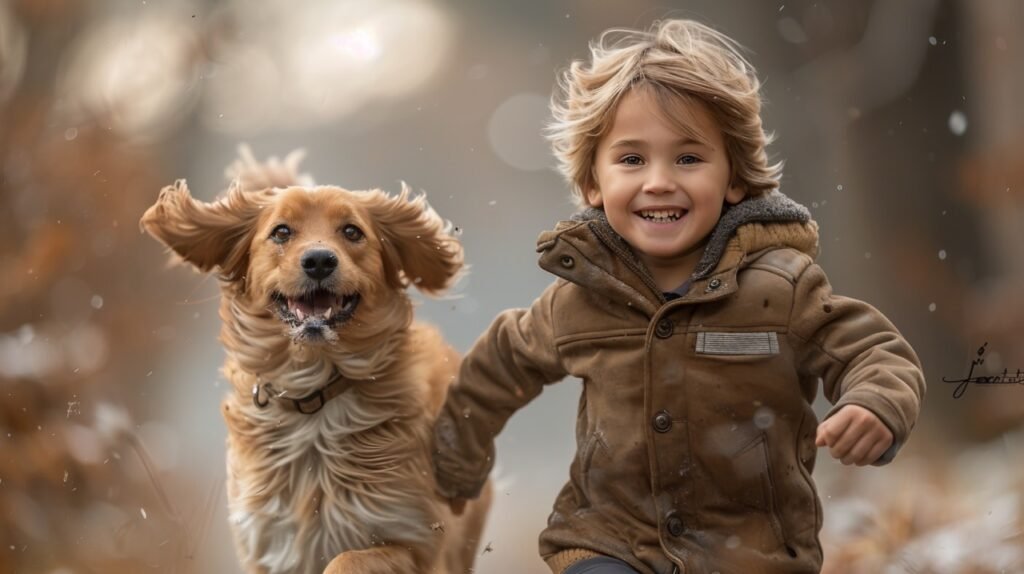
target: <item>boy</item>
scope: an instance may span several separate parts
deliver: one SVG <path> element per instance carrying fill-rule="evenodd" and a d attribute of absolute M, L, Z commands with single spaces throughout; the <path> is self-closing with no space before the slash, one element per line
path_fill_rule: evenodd
<path fill-rule="evenodd" d="M 477 496 L 494 462 L 494 438 L 511 415 L 539 394 L 544 386 L 571 374 L 584 381 L 577 422 L 577 453 L 540 541 L 541 554 L 554 573 L 604 573 L 819 572 L 821 508 L 811 477 L 818 445 L 848 465 L 889 463 L 916 421 L 925 386 L 918 358 L 896 328 L 869 304 L 833 295 L 826 277 L 814 262 L 818 229 L 807 210 L 776 191 L 782 165 L 767 164 L 758 79 L 730 39 L 699 23 L 678 20 L 656 23 L 649 32 L 609 31 L 593 46 L 591 63 L 575 62 L 562 78 L 564 101 L 553 103 L 552 146 L 584 210 L 539 237 L 540 266 L 559 277 L 529 309 L 508 311 L 499 316 L 467 356 L 435 427 L 435 469 L 440 491 L 454 500 Z M 811 407 L 820 379 L 833 408 L 819 424 Z"/>

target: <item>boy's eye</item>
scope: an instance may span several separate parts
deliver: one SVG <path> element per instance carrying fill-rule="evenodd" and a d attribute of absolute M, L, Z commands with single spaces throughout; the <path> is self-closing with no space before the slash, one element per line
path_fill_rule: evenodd
<path fill-rule="evenodd" d="M 677 161 L 681 164 L 685 165 L 689 165 L 694 164 L 700 162 L 700 158 L 693 155 L 687 154 L 680 157 Z"/>
<path fill-rule="evenodd" d="M 640 165 L 644 162 L 641 157 L 636 155 L 628 155 L 621 158 L 619 162 L 629 165 Z"/>
<path fill-rule="evenodd" d="M 280 224 L 273 229 L 270 235 L 270 239 L 279 244 L 285 243 L 292 236 L 292 230 L 286 224 Z"/>

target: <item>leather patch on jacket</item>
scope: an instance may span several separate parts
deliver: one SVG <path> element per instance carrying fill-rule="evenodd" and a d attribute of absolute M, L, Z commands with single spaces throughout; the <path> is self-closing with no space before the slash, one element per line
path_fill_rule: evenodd
<path fill-rule="evenodd" d="M 773 332 L 698 332 L 695 350 L 699 354 L 738 355 L 779 355 L 779 349 L 777 333 Z"/>

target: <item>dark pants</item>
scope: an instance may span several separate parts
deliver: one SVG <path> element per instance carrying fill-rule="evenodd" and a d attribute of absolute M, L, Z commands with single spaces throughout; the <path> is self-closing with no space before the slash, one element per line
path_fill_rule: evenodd
<path fill-rule="evenodd" d="M 608 557 L 596 557 L 577 562 L 573 564 L 562 573 L 565 574 L 639 574 L 635 570 L 626 563 L 616 559 Z"/>

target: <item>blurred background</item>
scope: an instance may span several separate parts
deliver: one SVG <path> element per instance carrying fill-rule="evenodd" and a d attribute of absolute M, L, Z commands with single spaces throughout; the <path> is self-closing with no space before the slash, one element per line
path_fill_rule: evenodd
<path fill-rule="evenodd" d="M 699 18 L 744 43 L 764 83 L 766 127 L 779 137 L 769 153 L 786 161 L 782 190 L 811 209 L 822 230 L 820 260 L 838 293 L 870 301 L 892 319 L 919 352 L 930 386 L 919 425 L 898 459 L 887 467 L 845 468 L 821 452 L 815 476 L 825 508 L 825 572 L 1023 572 L 1024 387 L 971 386 L 959 400 L 942 378 L 961 379 L 980 356 L 974 375 L 1024 370 L 1024 118 L 1017 107 L 1024 98 L 1024 4 L 1016 0 L 780 1 L 444 0 L 222 0 L 0 0 L 0 573 L 238 572 L 225 514 L 224 426 L 217 407 L 228 386 L 221 380 L 217 281 L 165 265 L 169 257 L 136 224 L 161 187 L 184 177 L 195 195 L 210 201 L 226 187 L 223 170 L 247 141 L 260 159 L 305 147 L 304 169 L 320 183 L 397 191 L 402 180 L 425 192 L 435 208 L 462 229 L 470 273 L 448 299 L 420 301 L 420 317 L 437 325 L 464 352 L 501 309 L 528 305 L 552 279 L 535 266 L 535 236 L 572 212 L 569 194 L 540 135 L 557 72 L 587 54 L 587 42 L 609 27 L 643 27 L 669 16 Z M 495 574 L 546 573 L 535 543 L 556 493 L 568 475 L 579 384 L 566 379 L 515 416 L 498 441 L 498 494 L 476 571 Z"/>

